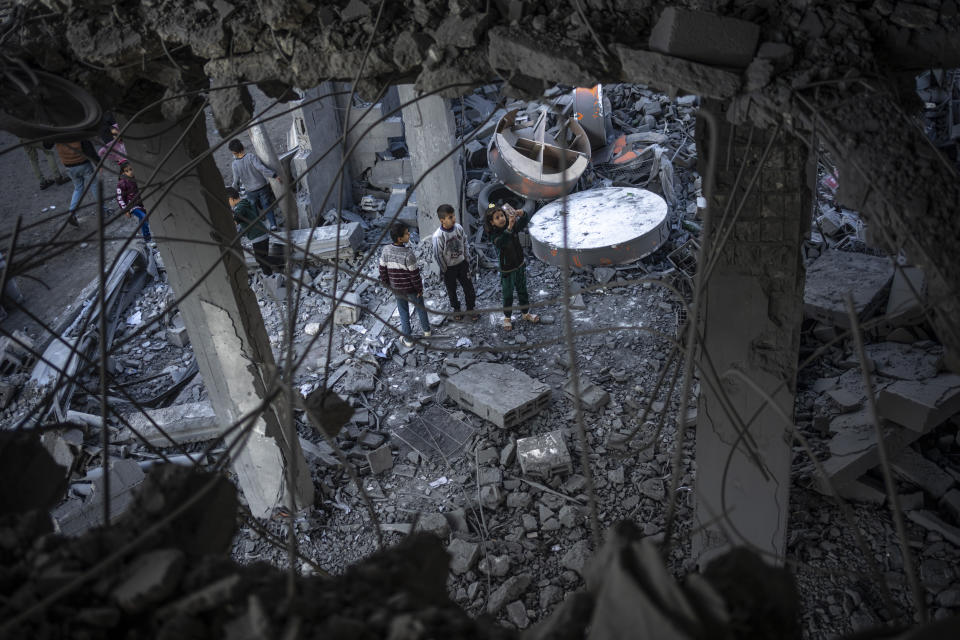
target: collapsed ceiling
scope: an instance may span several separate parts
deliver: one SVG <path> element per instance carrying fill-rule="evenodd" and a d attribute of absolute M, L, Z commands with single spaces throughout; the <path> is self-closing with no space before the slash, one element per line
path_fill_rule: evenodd
<path fill-rule="evenodd" d="M 9 42 L 37 66 L 72 79 L 100 97 L 105 106 L 130 116 L 163 98 L 158 116 L 174 120 L 195 107 L 193 96 L 207 94 L 223 134 L 250 118 L 250 101 L 243 83 L 255 83 L 275 98 L 291 87 L 312 87 L 327 79 L 353 81 L 362 95 L 375 96 L 385 85 L 415 82 L 419 90 L 453 96 L 500 76 L 513 93 L 534 97 L 556 81 L 582 86 L 614 81 L 644 83 L 670 92 L 685 91 L 724 101 L 728 120 L 750 126 L 779 127 L 831 152 L 840 169 L 842 201 L 871 219 L 889 250 L 902 250 L 929 273 L 935 327 L 952 353 L 960 353 L 960 327 L 952 319 L 960 316 L 960 219 L 954 214 L 960 191 L 956 170 L 928 141 L 913 116 L 918 106 L 912 77 L 922 69 L 960 66 L 960 11 L 955 0 L 877 1 L 688 0 L 668 3 L 639 0 L 576 0 L 571 3 L 451 0 L 416 0 L 410 3 L 341 0 L 320 6 L 304 1 L 152 0 L 106 3 L 90 0 L 25 0 L 27 18 Z M 704 32 L 691 34 L 703 41 L 730 38 L 745 25 L 759 35 L 753 59 L 692 61 L 682 53 L 653 54 L 649 38 L 668 8 L 703 11 L 686 23 Z"/>

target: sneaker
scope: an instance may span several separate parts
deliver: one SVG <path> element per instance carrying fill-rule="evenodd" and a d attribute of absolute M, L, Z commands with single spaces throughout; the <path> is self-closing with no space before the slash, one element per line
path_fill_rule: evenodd
<path fill-rule="evenodd" d="M 58 177 L 54 178 L 54 180 L 57 185 L 61 185 L 72 181 L 71 180 L 70 178 L 65 176 L 59 175 Z"/>
<path fill-rule="evenodd" d="M 77 217 L 75 213 L 71 213 L 68 218 L 67 221 L 69 224 L 75 227 L 79 227 L 79 222 Z"/>
<path fill-rule="evenodd" d="M 154 249 L 157 247 L 157 243 L 155 241 L 149 240 L 146 243 L 149 248 Z"/>
<path fill-rule="evenodd" d="M 504 317 L 503 322 L 503 329 L 507 331 L 512 330 L 512 322 L 510 317 Z"/>
<path fill-rule="evenodd" d="M 456 311 L 454 313 L 452 317 L 453 321 L 462 321 L 464 317 L 463 313 Z"/>
<path fill-rule="evenodd" d="M 531 313 L 524 313 L 522 316 L 523 320 L 532 323 L 539 323 L 540 319 L 539 315 Z"/>
<path fill-rule="evenodd" d="M 468 313 L 468 319 L 473 322 L 476 322 L 480 320 L 480 314 L 474 310 L 469 310 Z"/>
<path fill-rule="evenodd" d="M 400 339 L 401 343 L 406 347 L 413 347 L 414 343 L 412 339 L 405 336 L 402 336 Z"/>
<path fill-rule="evenodd" d="M 270 230 L 272 231 L 276 231 L 278 230 L 278 226 L 275 224 L 274 224 L 270 226 Z"/>
<path fill-rule="evenodd" d="M 423 337 L 424 337 L 428 338 L 432 336 L 432 331 L 428 330 L 427 331 L 423 331 Z"/>
<path fill-rule="evenodd" d="M 44 178 L 40 182 L 39 186 L 40 190 L 44 190 L 48 188 L 53 185 L 54 185 L 54 180 Z"/>

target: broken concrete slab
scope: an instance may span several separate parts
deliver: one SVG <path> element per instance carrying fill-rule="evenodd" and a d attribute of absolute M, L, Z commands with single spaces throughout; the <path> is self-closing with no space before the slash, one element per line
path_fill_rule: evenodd
<path fill-rule="evenodd" d="M 348 325 L 357 323 L 361 316 L 359 295 L 355 292 L 348 292 L 346 293 L 338 292 L 337 297 L 340 301 L 337 306 L 334 312 L 334 322 L 339 325 Z"/>
<path fill-rule="evenodd" d="M 900 380 L 882 389 L 878 394 L 877 407 L 878 413 L 884 418 L 921 434 L 926 433 L 960 411 L 960 375 L 952 374 L 945 374 L 922 381 Z"/>
<path fill-rule="evenodd" d="M 882 505 L 886 500 L 886 494 L 881 484 L 873 481 L 869 477 L 865 477 L 838 488 L 837 494 L 843 499 L 852 501 L 878 505 Z"/>
<path fill-rule="evenodd" d="M 487 613 L 493 615 L 500 611 L 507 603 L 515 600 L 524 593 L 533 580 L 531 575 L 527 574 L 522 574 L 508 579 L 490 595 L 487 605 Z"/>
<path fill-rule="evenodd" d="M 842 413 L 848 413 L 859 409 L 864 400 L 864 396 L 858 396 L 845 389 L 839 388 L 826 391 L 826 395 L 830 397 L 837 405 L 840 409 Z"/>
<path fill-rule="evenodd" d="M 207 401 L 147 410 L 141 413 L 128 414 L 125 418 L 134 437 L 153 446 L 162 447 L 209 440 L 222 434 L 225 430 L 225 426 L 219 423 L 212 405 Z"/>
<path fill-rule="evenodd" d="M 485 362 L 476 362 L 446 378 L 445 387 L 447 395 L 461 406 L 502 428 L 509 428 L 517 425 L 539 412 L 549 404 L 550 394 L 549 386 L 508 365 Z"/>
<path fill-rule="evenodd" d="M 585 377 L 581 376 L 579 380 L 579 392 L 582 408 L 592 412 L 596 412 L 609 402 L 610 397 L 608 393 L 590 380 Z M 565 384 L 563 389 L 568 398 L 573 400 L 574 396 L 574 381 L 571 379 Z"/>
<path fill-rule="evenodd" d="M 865 352 L 867 358 L 873 363 L 877 373 L 884 376 L 900 380 L 922 380 L 936 376 L 938 372 L 938 363 L 942 356 L 943 352 L 939 347 L 927 349 L 905 344 L 890 341 L 866 345 Z"/>
<path fill-rule="evenodd" d="M 831 421 L 830 431 L 836 433 L 829 443 L 830 457 L 822 463 L 823 472 L 837 490 L 852 482 L 879 463 L 876 431 L 866 409 L 838 416 Z M 886 449 L 889 456 L 894 456 L 919 437 L 918 433 L 905 429 L 888 422 L 883 422 L 882 427 Z M 830 485 L 823 476 L 817 475 L 817 489 L 827 495 L 831 494 Z"/>
<path fill-rule="evenodd" d="M 730 17 L 723 17 L 710 12 L 671 7 L 666 7 L 650 33 L 649 46 L 651 50 L 679 58 L 722 67 L 746 68 L 752 60 L 756 51 L 761 28 L 755 23 Z"/>
<path fill-rule="evenodd" d="M 945 539 L 955 546 L 960 547 L 960 528 L 949 525 L 939 518 L 934 512 L 927 510 L 916 510 L 907 512 L 907 516 L 910 520 L 926 529 L 940 534 Z"/>
<path fill-rule="evenodd" d="M 804 294 L 804 313 L 809 317 L 829 325 L 850 328 L 850 320 L 846 308 L 845 297 L 848 292 L 852 295 L 855 313 L 861 321 L 869 317 L 883 302 L 886 289 L 892 278 L 894 269 L 890 259 L 859 253 L 839 251 L 826 251 L 807 270 Z"/>
<path fill-rule="evenodd" d="M 82 504 L 68 503 L 51 512 L 58 531 L 64 535 L 73 536 L 81 534 L 89 529 L 102 524 L 103 510 L 103 479 L 101 477 L 94 480 L 91 494 Z M 112 458 L 109 467 L 110 478 L 109 482 L 110 496 L 110 521 L 114 521 L 124 513 L 133 501 L 133 492 L 143 481 L 145 477 L 141 467 L 133 460 Z"/>
<path fill-rule="evenodd" d="M 517 440 L 517 453 L 523 473 L 548 477 L 555 471 L 565 471 L 572 474 L 572 460 L 561 429 L 540 435 Z"/>
<path fill-rule="evenodd" d="M 291 255 L 292 259 L 302 261 L 338 258 L 342 259 L 352 257 L 355 251 L 359 248 L 363 238 L 363 231 L 359 222 L 351 222 L 340 225 L 339 234 L 336 225 L 294 230 L 289 232 L 292 244 Z M 275 242 L 286 243 L 286 238 L 282 235 L 274 239 Z M 309 242 L 309 256 L 305 254 Z M 336 251 L 339 244 L 339 253 Z"/>
<path fill-rule="evenodd" d="M 900 326 L 917 323 L 923 320 L 923 308 L 926 294 L 925 279 L 922 270 L 916 267 L 902 267 L 896 270 L 892 282 L 886 309 L 886 320 L 895 326 Z"/>
<path fill-rule="evenodd" d="M 302 450 L 307 458 L 329 467 L 337 467 L 339 463 L 332 448 L 325 442 L 315 444 L 305 439 L 301 436 L 299 439 Z"/>
<path fill-rule="evenodd" d="M 179 313 L 173 319 L 170 326 L 166 329 L 166 340 L 171 344 L 182 348 L 189 344 L 189 339 L 182 318 Z"/>
<path fill-rule="evenodd" d="M 918 453 L 912 447 L 908 447 L 891 458 L 891 465 L 895 473 L 900 477 L 918 486 L 938 500 L 943 497 L 954 484 L 953 478 L 934 463 Z"/>

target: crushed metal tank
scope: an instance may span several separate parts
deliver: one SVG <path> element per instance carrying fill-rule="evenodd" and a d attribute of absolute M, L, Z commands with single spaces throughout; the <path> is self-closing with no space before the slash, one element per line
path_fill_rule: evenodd
<path fill-rule="evenodd" d="M 638 260 L 656 251 L 669 237 L 668 205 L 662 197 L 642 188 L 614 187 L 579 192 L 566 197 L 567 243 L 563 243 L 563 199 L 559 199 L 545 206 L 534 215 L 528 228 L 534 253 L 541 261 L 558 266 L 563 264 L 565 254 L 570 254 L 570 264 L 576 267 L 625 264 Z"/>
<path fill-rule="evenodd" d="M 488 146 L 488 165 L 493 171 L 499 181 L 516 194 L 539 200 L 550 200 L 566 194 L 574 187 L 588 165 L 591 157 L 591 144 L 583 128 L 574 117 L 565 119 L 566 126 L 561 128 L 555 124 L 548 129 L 549 116 L 546 110 L 540 110 L 532 123 L 526 113 L 520 114 L 520 109 L 514 109 L 505 114 L 499 122 Z M 560 135 L 563 130 L 563 139 L 557 140 L 556 135 Z"/>

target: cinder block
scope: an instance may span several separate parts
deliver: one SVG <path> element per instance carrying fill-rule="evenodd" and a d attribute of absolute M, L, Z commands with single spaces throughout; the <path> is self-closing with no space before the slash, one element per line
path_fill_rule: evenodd
<path fill-rule="evenodd" d="M 343 298 L 338 305 L 334 313 L 334 323 L 342 325 L 348 325 L 357 323 L 360 318 L 360 310 L 359 306 L 360 302 L 358 293 L 353 292 L 349 292 L 345 294 L 338 293 L 338 299 L 342 294 Z"/>
<path fill-rule="evenodd" d="M 562 430 L 557 430 L 542 435 L 519 439 L 517 441 L 517 454 L 523 473 L 538 475 L 546 477 L 557 471 L 562 470 L 572 474 L 572 460 L 564 439 Z"/>
<path fill-rule="evenodd" d="M 510 428 L 528 419 L 546 407 L 550 399 L 550 388 L 545 384 L 508 365 L 483 362 L 477 362 L 446 378 L 445 387 L 447 396 L 466 409 L 502 428 Z"/>
<path fill-rule="evenodd" d="M 180 347 L 186 347 L 189 343 L 189 337 L 187 334 L 186 328 L 181 324 L 175 324 L 172 327 L 168 327 L 166 333 L 166 340 L 171 344 Z"/>
<path fill-rule="evenodd" d="M 753 59 L 761 31 L 757 24 L 735 18 L 723 17 L 707 12 L 668 7 L 662 13 L 650 35 L 649 48 L 654 51 L 685 59 L 712 65 L 745 68 Z"/>

